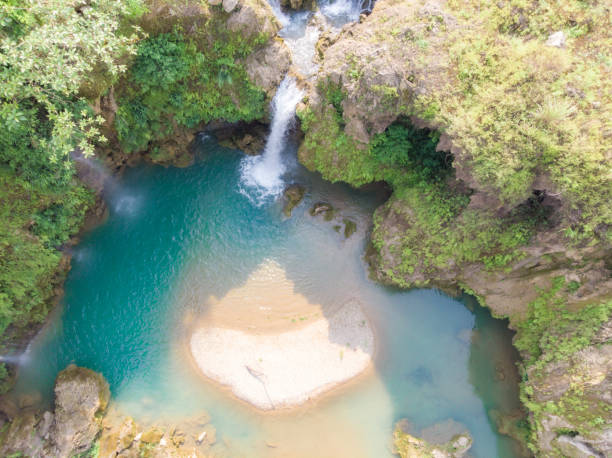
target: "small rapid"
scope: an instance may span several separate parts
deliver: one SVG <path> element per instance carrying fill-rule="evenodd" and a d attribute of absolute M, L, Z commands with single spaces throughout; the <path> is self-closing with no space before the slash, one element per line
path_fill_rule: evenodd
<path fill-rule="evenodd" d="M 241 191 L 255 203 L 261 204 L 271 197 L 277 196 L 282 192 L 284 183 L 282 177 L 286 169 L 282 156 L 282 152 L 285 147 L 287 134 L 294 122 L 296 106 L 304 96 L 304 91 L 298 87 L 296 80 L 290 76 L 286 76 L 280 85 L 272 101 L 272 121 L 269 135 L 262 155 L 244 158 L 241 165 Z"/>

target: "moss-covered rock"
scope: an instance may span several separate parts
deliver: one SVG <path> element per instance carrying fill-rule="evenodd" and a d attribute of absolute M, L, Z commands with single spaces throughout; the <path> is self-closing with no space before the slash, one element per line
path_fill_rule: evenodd
<path fill-rule="evenodd" d="M 464 456 L 472 446 L 472 437 L 467 433 L 456 434 L 446 442 L 442 444 L 431 444 L 424 440 L 414 436 L 402 429 L 401 422 L 395 428 L 393 438 L 394 452 L 402 458 L 460 458 Z"/>
<path fill-rule="evenodd" d="M 196 133 L 212 121 L 237 122 L 264 119 L 276 86 L 290 66 L 290 55 L 283 43 L 274 37 L 280 26 L 267 2 L 263 0 L 240 0 L 230 9 L 197 1 L 190 1 L 179 4 L 163 1 L 151 1 L 149 12 L 138 21 L 149 36 L 138 44 L 137 53 L 131 62 L 127 74 L 96 102 L 106 121 L 105 134 L 110 140 L 106 153 L 116 163 L 126 162 L 123 156 L 145 151 L 147 159 L 160 164 L 189 165 L 194 157 L 189 147 Z"/>
<path fill-rule="evenodd" d="M 101 427 L 101 420 L 110 398 L 110 392 L 108 384 L 102 375 L 88 369 L 72 365 L 59 373 L 54 388 L 55 399 L 54 422 L 50 430 L 50 449 L 56 456 L 70 456 L 84 452 L 90 449 Z"/>
<path fill-rule="evenodd" d="M 306 190 L 304 187 L 298 184 L 294 184 L 287 187 L 284 191 L 283 195 L 286 201 L 283 210 L 283 212 L 286 217 L 290 217 L 293 209 L 302 201 Z"/>

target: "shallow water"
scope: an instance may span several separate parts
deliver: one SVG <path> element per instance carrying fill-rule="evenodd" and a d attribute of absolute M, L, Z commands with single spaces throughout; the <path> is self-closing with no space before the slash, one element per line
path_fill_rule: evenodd
<path fill-rule="evenodd" d="M 224 456 L 389 457 L 393 423 L 406 417 L 417 432 L 450 419 L 467 427 L 475 440 L 470 454 L 477 457 L 514 456 L 511 442 L 496 433 L 486 412 L 492 409 L 510 411 L 518 406 L 509 333 L 503 323 L 492 319 L 483 308 L 455 300 L 433 290 L 402 292 L 385 288 L 370 281 L 362 258 L 372 210 L 384 200 L 384 192 L 358 192 L 345 186 L 328 184 L 295 164 L 287 164 L 286 182 L 297 181 L 308 186 L 307 196 L 288 219 L 282 216 L 282 202 L 272 201 L 258 207 L 239 190 L 241 153 L 221 148 L 211 139 L 202 140 L 201 157 L 194 166 L 184 169 L 144 166 L 129 170 L 107 194 L 111 216 L 75 248 L 63 305 L 31 346 L 19 376 L 17 394 L 38 391 L 49 401 L 56 373 L 72 362 L 102 372 L 108 380 L 117 406 L 140 421 L 177 420 L 208 411 L 220 439 L 214 450 Z M 231 289 L 244 285 L 249 275 L 261 265 L 272 260 L 282 267 L 298 292 L 314 304 L 335 305 L 356 297 L 363 305 L 377 336 L 377 353 L 372 371 L 301 409 L 263 414 L 232 397 L 226 390 L 204 380 L 194 369 L 187 351 L 188 329 L 204 310 L 208 296 L 222 297 Z M 309 216 L 308 209 L 314 202 L 326 200 L 341 210 L 332 222 Z M 341 224 L 344 217 L 357 222 L 357 232 L 348 239 L 333 227 Z M 506 379 L 498 380 L 501 366 Z"/>

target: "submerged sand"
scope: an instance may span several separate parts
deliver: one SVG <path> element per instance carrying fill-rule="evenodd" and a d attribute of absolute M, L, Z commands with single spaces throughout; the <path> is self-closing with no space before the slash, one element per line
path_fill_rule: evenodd
<path fill-rule="evenodd" d="M 374 351 L 374 335 L 360 304 L 353 299 L 333 308 L 309 303 L 305 297 L 295 292 L 292 284 L 278 264 L 267 262 L 255 271 L 244 286 L 231 291 L 221 300 L 212 300 L 190 339 L 191 352 L 201 372 L 212 380 L 228 386 L 237 397 L 261 409 L 274 409 L 299 405 L 331 388 L 360 374 L 371 364 Z"/>

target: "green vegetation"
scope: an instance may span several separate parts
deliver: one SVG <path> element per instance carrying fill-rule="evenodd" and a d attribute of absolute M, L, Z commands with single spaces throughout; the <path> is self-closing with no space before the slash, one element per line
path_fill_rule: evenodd
<path fill-rule="evenodd" d="M 449 57 L 454 75 L 447 90 L 434 97 L 441 110 L 435 120 L 443 123 L 457 140 L 457 145 L 469 153 L 472 172 L 481 185 L 497 193 L 505 204 L 515 205 L 525 200 L 531 192 L 535 175 L 546 173 L 552 181 L 552 192 L 561 193 L 564 203 L 563 213 L 565 234 L 572 240 L 588 240 L 594 237 L 609 241 L 612 234 L 606 229 L 612 225 L 612 191 L 608 152 L 611 146 L 609 133 L 612 116 L 612 83 L 609 77 L 612 62 L 605 57 L 609 48 L 609 14 L 605 2 L 595 1 L 528 2 L 514 0 L 500 4 L 477 1 L 450 2 L 453 12 L 469 17 L 469 24 L 449 38 Z M 549 35 L 562 30 L 567 36 L 566 47 L 560 48 L 543 45 Z"/>
<path fill-rule="evenodd" d="M 539 297 L 529 305 L 527 318 L 516 326 L 518 333 L 514 345 L 525 355 L 524 362 L 526 366 L 534 366 L 540 369 L 549 362 L 562 360 L 590 345 L 595 334 L 612 313 L 612 301 L 596 304 L 589 304 L 577 311 L 568 310 L 566 295 L 572 284 L 567 284 L 561 276 L 553 280 L 551 288 L 545 291 L 541 291 Z"/>
<path fill-rule="evenodd" d="M 391 167 L 398 166 L 414 172 L 418 181 L 442 181 L 449 176 L 451 169 L 452 156 L 444 152 L 435 151 L 440 135 L 436 132 L 431 132 L 426 129 L 416 129 L 406 119 L 402 119 L 389 126 L 385 132 L 374 136 L 370 145 L 371 154 L 376 161 L 382 165 Z"/>
<path fill-rule="evenodd" d="M 61 248 L 82 226 L 86 212 L 94 204 L 94 195 L 76 179 L 73 153 L 89 157 L 105 140 L 102 131 L 112 133 L 99 113 L 97 101 L 112 85 L 119 107 L 114 120 L 120 144 L 128 152 L 149 149 L 152 155 L 161 154 L 153 143 L 176 133 L 178 127 L 193 127 L 214 119 L 237 121 L 262 117 L 264 110 L 264 94 L 250 82 L 240 61 L 268 39 L 270 32 L 250 31 L 248 38 L 227 28 L 228 15 L 219 7 L 202 6 L 196 18 L 205 22 L 202 27 L 189 27 L 189 34 L 183 32 L 181 17 L 154 18 L 143 15 L 153 2 L 142 0 L 94 0 L 87 2 L 72 0 L 0 0 L 0 129 L 4 134 L 0 136 L 0 353 L 8 340 L 17 339 L 46 317 L 68 265 Z M 0 364 L 0 391 L 6 390 L 11 373 L 4 364 Z M 147 36 L 135 23 L 142 23 L 152 35 Z"/>
<path fill-rule="evenodd" d="M 522 255 L 520 247 L 526 244 L 539 226 L 546 223 L 547 213 L 537 196 L 530 197 L 502 219 L 491 211 L 467 208 L 470 196 L 451 188 L 448 184 L 453 182 L 452 158 L 447 152 L 436 151 L 439 135 L 435 132 L 414 128 L 406 118 L 400 118 L 382 133 L 375 135 L 366 148 L 348 136 L 343 130 L 340 120 L 341 114 L 335 107 L 338 92 L 323 85 L 321 91 L 328 99 L 319 117 L 307 109 L 299 114 L 306 137 L 300 153 L 301 160 L 307 167 L 321 171 L 324 177 L 333 181 L 342 180 L 356 186 L 383 179 L 395 189 L 392 199 L 376 213 L 372 238 L 373 246 L 379 253 L 386 245 L 396 260 L 394 268 L 384 272 L 388 280 L 402 287 L 414 286 L 416 280 L 407 280 L 416 270 L 435 278 L 436 272 L 447 269 L 451 263 L 459 268 L 464 263 L 481 262 L 489 269 L 501 268 Z M 391 247 L 387 246 L 384 222 L 389 211 L 405 221 L 401 235 Z"/>
<path fill-rule="evenodd" d="M 138 30 L 127 25 L 141 10 L 138 1 L 100 0 L 88 3 L 66 0 L 23 1 L 0 0 L 0 130 L 4 133 L 0 137 L 0 346 L 9 338 L 18 337 L 33 324 L 44 320 L 67 266 L 59 249 L 81 226 L 86 212 L 93 202 L 93 194 L 75 179 L 75 169 L 69 153 L 77 151 L 86 156 L 91 155 L 96 144 L 104 140 L 99 130 L 100 120 L 79 92 L 94 68 L 112 82 L 126 67 L 118 63 L 120 58 L 133 52 Z M 0 391 L 8 388 L 9 372 L 3 363 L 0 367 Z"/>
<path fill-rule="evenodd" d="M 169 137 L 180 127 L 192 128 L 212 120 L 222 119 L 230 122 L 249 121 L 262 117 L 264 113 L 264 93 L 250 82 L 243 66 L 237 63 L 237 59 L 243 58 L 268 37 L 260 36 L 248 40 L 224 27 L 216 16 L 211 16 L 202 32 L 192 33 L 187 37 L 178 26 L 173 32 L 157 35 L 141 42 L 125 83 L 119 89 L 119 105 L 115 125 L 122 148 L 127 152 L 146 150 L 150 143 Z M 210 46 L 207 36 L 214 32 L 214 44 Z"/>
<path fill-rule="evenodd" d="M 553 279 L 550 289 L 540 291 L 538 298 L 529 304 L 527 317 L 516 325 L 518 331 L 514 344 L 523 354 L 523 381 L 521 385 L 521 400 L 532 413 L 531 422 L 531 448 L 535 451 L 536 433 L 542 428 L 541 423 L 544 416 L 550 414 L 561 416 L 575 428 L 567 431 L 558 431 L 558 434 L 584 434 L 588 436 L 589 432 L 603 426 L 612 413 L 610 406 L 595 395 L 587 393 L 593 384 L 590 369 L 580 367 L 583 358 L 574 356 L 580 351 L 597 345 L 594 338 L 604 323 L 608 321 L 612 315 L 612 301 L 584 305 L 577 309 L 571 310 L 567 304 L 566 296 L 571 286 L 561 277 Z M 546 385 L 547 370 L 551 362 L 567 366 L 565 374 L 567 381 L 566 389 L 555 397 L 539 400 L 534 397 L 535 387 L 542 384 Z"/>

